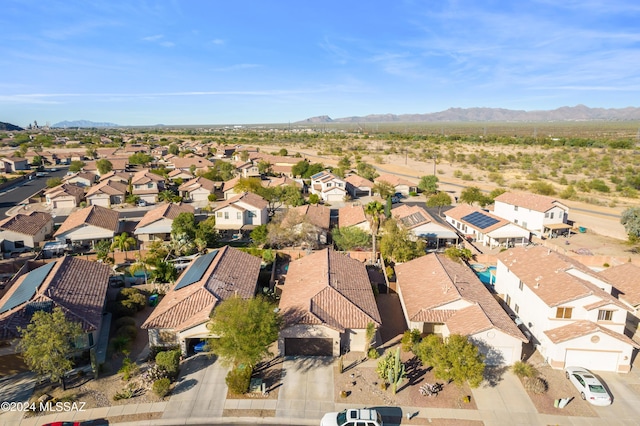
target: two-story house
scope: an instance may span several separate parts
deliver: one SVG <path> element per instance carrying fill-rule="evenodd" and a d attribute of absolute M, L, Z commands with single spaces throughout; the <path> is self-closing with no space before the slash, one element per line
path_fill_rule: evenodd
<path fill-rule="evenodd" d="M 74 184 L 65 183 L 49 189 L 44 192 L 46 203 L 54 209 L 70 209 L 78 206 L 83 199 L 85 194 L 85 192 L 83 188 Z"/>
<path fill-rule="evenodd" d="M 536 194 L 512 192 L 505 192 L 494 199 L 495 203 L 493 213 L 499 217 L 521 226 L 526 229 L 539 236 L 546 234 L 551 235 L 555 235 L 568 232 L 571 226 L 567 224 L 569 208 L 555 198 Z"/>
<path fill-rule="evenodd" d="M 188 201 L 199 202 L 208 202 L 208 198 L 210 195 L 215 193 L 216 187 L 222 185 L 221 183 L 217 183 L 206 178 L 200 176 L 183 183 L 183 184 L 178 187 L 178 191 L 183 198 Z"/>
<path fill-rule="evenodd" d="M 164 241 L 169 240 L 174 219 L 181 213 L 194 213 L 194 208 L 191 205 L 167 203 L 147 211 L 135 228 L 134 235 L 143 243 L 145 243 L 156 240 Z"/>
<path fill-rule="evenodd" d="M 215 214 L 216 222 L 216 229 L 223 231 L 251 231 L 257 226 L 268 223 L 268 202 L 261 197 L 253 193 L 245 192 L 220 203 L 211 211 Z"/>
<path fill-rule="evenodd" d="M 158 194 L 165 189 L 165 179 L 161 176 L 151 172 L 147 168 L 134 174 L 131 178 L 132 194 L 137 196 L 148 203 L 153 203 L 157 202 Z"/>
<path fill-rule="evenodd" d="M 109 208 L 113 205 L 118 205 L 124 203 L 125 201 L 127 190 L 127 184 L 114 180 L 104 180 L 89 189 L 86 195 L 86 200 L 89 205 L 97 205 Z"/>
<path fill-rule="evenodd" d="M 336 201 L 342 201 L 347 193 L 346 190 L 346 181 L 327 171 L 323 171 L 311 176 L 311 180 L 310 193 L 318 195 L 322 200 L 329 202 Z"/>
<path fill-rule="evenodd" d="M 445 212 L 445 217 L 447 222 L 469 241 L 475 241 L 491 248 L 502 246 L 507 247 L 518 245 L 525 245 L 529 243 L 530 239 L 530 231 L 519 225 L 517 225 L 486 211 L 467 204 L 460 204 L 455 207 Z"/>
<path fill-rule="evenodd" d="M 527 332 L 546 361 L 554 368 L 562 369 L 568 366 L 580 366 L 588 369 L 618 372 L 630 372 L 634 351 L 640 346 L 624 334 L 625 325 L 630 307 L 611 295 L 613 286 L 595 272 L 573 259 L 541 246 L 517 247 L 498 254 L 495 289 L 507 309 L 517 317 L 517 321 Z"/>

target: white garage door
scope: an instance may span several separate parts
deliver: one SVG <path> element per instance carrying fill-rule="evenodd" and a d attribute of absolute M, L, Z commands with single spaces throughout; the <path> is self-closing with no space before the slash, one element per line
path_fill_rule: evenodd
<path fill-rule="evenodd" d="M 565 359 L 565 367 L 572 366 L 578 366 L 586 368 L 590 370 L 610 371 L 617 372 L 618 360 L 620 353 L 616 352 L 599 352 L 567 349 Z"/>

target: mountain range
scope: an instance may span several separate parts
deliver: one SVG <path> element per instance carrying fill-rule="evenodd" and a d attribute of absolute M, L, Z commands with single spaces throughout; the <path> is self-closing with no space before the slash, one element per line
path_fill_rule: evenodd
<path fill-rule="evenodd" d="M 103 122 L 96 122 L 85 120 L 76 120 L 74 121 L 64 121 L 53 124 L 51 127 L 56 128 L 99 128 L 99 127 L 103 128 L 107 127 L 110 128 L 117 127 L 121 127 L 115 123 Z"/>
<path fill-rule="evenodd" d="M 617 109 L 591 108 L 584 105 L 578 105 L 571 107 L 567 106 L 552 110 L 539 110 L 533 111 L 513 110 L 498 108 L 450 108 L 445 111 L 421 114 L 375 114 L 363 116 L 356 116 L 333 119 L 326 115 L 313 117 L 297 122 L 297 124 L 330 123 L 421 122 L 539 122 L 588 121 L 635 121 L 640 120 L 640 108 L 630 107 Z"/>
<path fill-rule="evenodd" d="M 8 123 L 4 122 L 0 122 L 0 130 L 5 131 L 19 131 L 24 130 L 24 129 L 18 126 Z"/>

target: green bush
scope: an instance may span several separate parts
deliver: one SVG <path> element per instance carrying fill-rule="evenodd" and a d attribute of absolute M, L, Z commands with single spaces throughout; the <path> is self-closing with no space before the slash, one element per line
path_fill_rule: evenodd
<path fill-rule="evenodd" d="M 107 311 L 111 312 L 113 316 L 118 318 L 123 317 L 129 317 L 133 315 L 137 312 L 137 307 L 125 306 L 122 301 L 111 301 L 107 303 Z"/>
<path fill-rule="evenodd" d="M 535 378 L 526 379 L 524 383 L 525 389 L 533 393 L 538 395 L 546 393 L 548 390 L 548 384 L 546 380 L 541 377 L 533 377 Z"/>
<path fill-rule="evenodd" d="M 120 301 L 125 300 L 130 298 L 134 295 L 141 294 L 141 291 L 136 288 L 130 287 L 128 288 L 122 288 L 118 293 L 116 299 Z"/>
<path fill-rule="evenodd" d="M 136 322 L 134 318 L 130 317 L 119 317 L 114 321 L 113 326 L 116 330 L 124 326 L 136 326 Z"/>
<path fill-rule="evenodd" d="M 376 359 L 380 357 L 380 354 L 376 348 L 369 348 L 367 355 L 368 358 L 371 359 Z"/>
<path fill-rule="evenodd" d="M 181 354 L 180 350 L 173 350 L 167 351 L 159 352 L 156 356 L 155 360 L 158 367 L 165 370 L 168 374 L 173 375 L 177 375 L 179 369 L 179 365 Z"/>
<path fill-rule="evenodd" d="M 522 361 L 518 361 L 511 367 L 513 372 L 517 377 L 522 378 L 532 378 L 537 376 L 538 374 L 537 370 L 532 365 Z"/>
<path fill-rule="evenodd" d="M 420 334 L 420 330 L 414 329 L 412 330 L 406 330 L 403 335 L 401 342 L 402 349 L 404 352 L 408 352 L 412 350 L 414 346 L 420 342 L 421 338 Z"/>
<path fill-rule="evenodd" d="M 166 396 L 169 392 L 170 386 L 170 379 L 166 378 L 162 378 L 153 382 L 152 389 L 152 390 L 157 396 L 162 397 Z"/>
<path fill-rule="evenodd" d="M 125 337 L 129 339 L 134 340 L 136 337 L 138 332 L 138 328 L 134 325 L 126 325 L 117 329 L 116 334 L 116 336 L 121 337 Z"/>
<path fill-rule="evenodd" d="M 131 360 L 130 358 L 126 357 L 123 361 L 122 367 L 117 372 L 123 374 L 123 380 L 128 381 L 129 381 L 132 376 L 138 371 L 138 367 L 136 363 Z"/>
<path fill-rule="evenodd" d="M 226 376 L 225 381 L 230 391 L 235 394 L 242 394 L 247 393 L 249 389 L 251 376 L 252 372 L 251 368 L 244 366 L 246 367 L 238 367 L 231 370 Z"/>
<path fill-rule="evenodd" d="M 140 311 L 144 309 L 146 305 L 147 299 L 145 295 L 141 293 L 139 293 L 129 297 L 129 298 L 121 301 L 120 303 L 125 307 L 129 309 L 132 309 L 136 311 Z"/>

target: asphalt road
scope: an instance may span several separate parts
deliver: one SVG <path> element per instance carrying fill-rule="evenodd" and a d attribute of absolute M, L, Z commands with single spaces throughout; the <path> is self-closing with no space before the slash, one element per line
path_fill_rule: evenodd
<path fill-rule="evenodd" d="M 58 177 L 62 178 L 66 174 L 67 170 L 66 168 L 61 168 L 54 172 L 49 171 L 46 177 L 35 178 L 31 180 L 26 179 L 12 187 L 7 189 L 0 193 L 0 219 L 5 217 L 8 210 L 13 207 L 21 203 L 33 195 L 45 188 L 47 179 L 54 177 Z"/>

